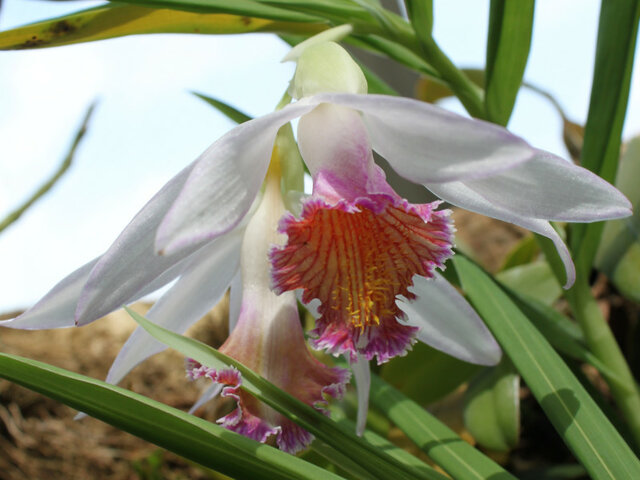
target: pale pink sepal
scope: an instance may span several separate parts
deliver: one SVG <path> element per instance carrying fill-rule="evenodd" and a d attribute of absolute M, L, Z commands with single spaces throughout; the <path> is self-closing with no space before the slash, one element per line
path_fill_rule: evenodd
<path fill-rule="evenodd" d="M 482 320 L 464 298 L 441 275 L 437 274 L 430 279 L 419 276 L 414 276 L 414 285 L 409 289 L 417 297 L 411 301 L 401 296 L 398 305 L 405 314 L 407 323 L 420 329 L 417 334 L 417 339 L 437 349 L 462 360 L 472 363 L 484 365 L 495 365 L 500 361 L 502 352 L 495 339 Z"/>
<path fill-rule="evenodd" d="M 70 327 L 75 324 L 74 317 L 78 298 L 91 271 L 100 258 L 96 258 L 76 270 L 59 282 L 36 304 L 18 317 L 0 322 L 0 326 L 19 329 L 46 329 Z"/>
<path fill-rule="evenodd" d="M 221 392 L 223 387 L 220 384 L 214 383 L 207 388 L 201 395 L 193 406 L 189 409 L 188 413 L 193 414 L 201 407 L 218 396 Z"/>
<path fill-rule="evenodd" d="M 140 210 L 94 267 L 90 274 L 79 298 L 75 316 L 77 325 L 83 325 L 102 317 L 114 310 L 151 292 L 150 285 L 156 289 L 169 282 L 179 275 L 180 271 L 178 264 L 201 246 L 196 246 L 172 256 L 160 257 L 155 254 L 153 244 L 156 230 L 162 219 L 182 188 L 194 164 L 184 169 L 175 176 Z"/>
<path fill-rule="evenodd" d="M 191 256 L 182 274 L 175 284 L 156 302 L 146 316 L 151 321 L 170 330 L 181 334 L 202 317 L 223 297 L 232 279 L 239 269 L 240 247 L 243 232 L 240 228 L 220 237 Z M 142 327 L 138 327 L 127 340 L 109 370 L 106 381 L 115 384 L 119 383 L 130 370 L 149 357 L 168 348 L 147 333 Z"/>
<path fill-rule="evenodd" d="M 538 150 L 534 159 L 497 174 L 480 179 L 464 181 L 465 186 L 492 204 L 509 211 L 516 215 L 550 221 L 573 222 L 590 222 L 625 217 L 631 215 L 631 203 L 619 190 L 595 174 L 548 152 Z M 439 185 L 427 185 L 427 188 L 436 187 Z"/>
<path fill-rule="evenodd" d="M 319 94 L 312 99 L 345 106 L 361 111 L 374 149 L 384 157 L 399 174 L 416 183 L 439 182 L 465 179 L 480 178 L 505 170 L 530 159 L 536 154 L 536 150 L 523 140 L 497 125 L 461 116 L 438 107 L 411 99 L 381 95 Z"/>
<path fill-rule="evenodd" d="M 275 136 L 280 127 L 291 120 L 312 110 L 318 103 L 307 98 L 280 110 L 244 123 L 231 130 L 208 148 L 195 162 L 195 166 L 179 195 L 157 230 L 155 250 L 166 255 L 211 239 L 231 229 L 244 217 L 254 200 L 264 179 L 271 156 Z"/>
<path fill-rule="evenodd" d="M 574 264 L 569 251 L 562 239 L 548 221 L 519 214 L 513 211 L 495 204 L 480 195 L 462 182 L 449 182 L 451 183 L 432 184 L 428 186 L 432 192 L 453 205 L 491 217 L 517 225 L 549 238 L 554 244 L 558 253 L 564 264 L 567 278 L 564 288 L 570 288 L 574 283 L 576 274 Z"/>

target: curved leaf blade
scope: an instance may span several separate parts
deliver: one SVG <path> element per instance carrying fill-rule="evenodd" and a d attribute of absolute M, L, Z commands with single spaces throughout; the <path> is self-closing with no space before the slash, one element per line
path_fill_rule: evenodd
<path fill-rule="evenodd" d="M 372 375 L 372 387 L 370 401 L 386 415 L 419 447 L 434 461 L 454 478 L 459 479 L 472 479 L 481 480 L 489 478 L 496 480 L 510 480 L 515 478 L 501 467 L 461 438 L 454 432 L 424 409 L 376 375 Z"/>
<path fill-rule="evenodd" d="M 252 395 L 306 429 L 320 440 L 347 455 L 374 476 L 385 478 L 408 479 L 421 478 L 425 479 L 444 480 L 443 476 L 425 464 L 419 470 L 413 465 L 405 463 L 396 456 L 388 454 L 360 438 L 347 428 L 330 420 L 319 412 L 280 389 L 230 357 L 198 341 L 175 333 L 157 325 L 130 309 L 125 307 L 127 311 L 137 323 L 158 340 L 187 356 L 210 368 L 223 368 L 234 367 L 241 373 L 243 381 L 242 388 Z"/>
<path fill-rule="evenodd" d="M 328 479 L 337 480 L 342 478 L 305 461 L 227 430 L 217 425 L 122 388 L 37 361 L 8 354 L 0 353 L 0 377 L 11 381 L 71 406 L 114 426 L 158 445 L 197 463 L 237 478 L 246 478 L 270 480 L 274 478 L 320 480 Z"/>
<path fill-rule="evenodd" d="M 485 108 L 489 119 L 501 125 L 506 126 L 511 115 L 519 89 L 521 85 L 530 49 L 533 24 L 534 6 L 534 0 L 521 0 L 516 2 L 505 0 L 491 0 L 489 30 L 487 45 L 486 66 L 486 85 Z"/>
<path fill-rule="evenodd" d="M 252 118 L 243 112 L 228 104 L 222 101 L 212 97 L 196 92 L 191 92 L 191 93 L 215 108 L 235 123 L 239 124 L 243 123 L 252 119 Z"/>
<path fill-rule="evenodd" d="M 31 49 L 66 45 L 107 39 L 131 35 L 163 33 L 232 34 L 266 32 L 312 35 L 328 28 L 325 24 L 270 19 L 221 13 L 197 13 L 131 5 L 107 5 L 78 12 L 65 16 L 5 31 L 0 33 L 0 50 Z"/>
<path fill-rule="evenodd" d="M 640 462 L 580 383 L 546 340 L 509 298 L 480 268 L 461 255 L 456 255 L 453 260 L 464 290 L 506 353 L 510 358 L 562 438 L 594 479 L 640 478 Z"/>
<path fill-rule="evenodd" d="M 611 183 L 615 180 L 619 156 L 622 130 L 628 104 L 630 87 L 640 15 L 640 2 L 633 0 L 621 0 L 613 2 L 602 0 L 601 6 L 594 72 L 589 109 L 584 135 L 584 141 L 581 158 L 581 164 Z M 571 246 L 578 273 L 587 277 L 599 244 L 603 228 L 603 221 L 591 224 L 571 224 Z"/>

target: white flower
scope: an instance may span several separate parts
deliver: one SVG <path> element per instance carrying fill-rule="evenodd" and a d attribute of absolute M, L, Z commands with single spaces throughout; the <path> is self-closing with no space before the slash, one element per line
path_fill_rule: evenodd
<path fill-rule="evenodd" d="M 32 329 L 53 328 L 87 324 L 126 304 L 136 300 L 177 278 L 176 282 L 154 306 L 147 316 L 156 323 L 181 333 L 217 303 L 238 272 L 243 221 L 263 184 L 278 129 L 293 119 L 307 115 L 323 103 L 360 113 L 357 128 L 366 130 L 366 145 L 381 154 L 399 175 L 420 184 L 451 204 L 528 228 L 553 240 L 567 270 L 567 287 L 573 283 L 575 272 L 569 252 L 548 221 L 589 222 L 629 216 L 630 204 L 620 192 L 599 177 L 552 154 L 534 148 L 502 127 L 460 116 L 437 107 L 406 98 L 362 94 L 362 83 L 350 73 L 342 83 L 343 71 L 331 71 L 331 62 L 322 65 L 326 81 L 309 82 L 302 69 L 297 72 L 293 90 L 304 97 L 283 109 L 237 126 L 209 147 L 200 157 L 167 183 L 134 218 L 104 255 L 85 265 L 60 282 L 37 305 L 16 319 L 0 322 L 5 327 Z M 417 337 L 455 356 L 481 364 L 495 364 L 501 351 L 481 321 L 461 296 L 444 280 L 416 277 L 411 291 L 417 299 L 401 305 L 410 324 L 422 328 Z M 302 153 L 313 174 L 336 159 L 331 154 L 342 150 L 334 142 L 349 137 L 349 129 L 337 132 L 318 115 L 313 128 L 298 132 L 298 141 L 306 146 Z M 108 381 L 117 382 L 137 363 L 165 348 L 139 329 L 128 340 L 109 373 Z M 332 50 L 341 60 L 334 65 L 350 65 L 338 45 L 331 43 L 316 46 Z M 232 319 L 237 318 L 239 289 L 232 289 Z M 335 92 L 315 93 L 324 88 Z"/>

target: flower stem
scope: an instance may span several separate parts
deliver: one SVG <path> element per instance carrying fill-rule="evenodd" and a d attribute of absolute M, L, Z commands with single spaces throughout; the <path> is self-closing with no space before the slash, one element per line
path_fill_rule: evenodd
<path fill-rule="evenodd" d="M 394 42 L 398 43 L 423 59 L 441 75 L 441 80 L 446 82 L 471 116 L 478 118 L 486 119 L 482 89 L 472 82 L 449 58 L 439 47 L 431 34 L 431 29 L 433 21 L 430 2 L 408 2 L 407 4 L 412 23 L 415 20 L 423 23 L 418 25 L 411 25 L 404 19 L 383 8 L 371 8 L 376 11 L 379 24 L 368 33 L 373 33 Z M 363 29 L 360 33 L 367 33 Z M 367 26 L 372 29 L 372 24 Z"/>
<path fill-rule="evenodd" d="M 459 69 L 455 65 L 439 47 L 433 38 L 421 44 L 424 53 L 425 59 L 439 72 L 471 116 L 485 120 L 486 116 L 484 106 L 482 89 L 476 85 Z"/>
<path fill-rule="evenodd" d="M 590 290 L 589 286 L 584 277 L 579 275 L 574 286 L 565 293 L 575 317 L 580 324 L 590 349 L 596 357 L 606 365 L 622 382 L 608 382 L 611 392 L 627 423 L 636 445 L 636 451 L 640 450 L 640 392 L 633 376 L 616 340 Z"/>

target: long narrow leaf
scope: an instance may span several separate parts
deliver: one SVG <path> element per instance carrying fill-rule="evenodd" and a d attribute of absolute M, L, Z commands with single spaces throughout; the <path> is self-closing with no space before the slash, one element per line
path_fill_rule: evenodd
<path fill-rule="evenodd" d="M 510 358 L 562 438 L 594 479 L 605 479 L 640 478 L 640 462 L 579 382 L 545 339 L 501 289 L 478 267 L 461 255 L 456 255 L 453 260 L 464 290 L 499 342 L 505 352 Z"/>
<path fill-rule="evenodd" d="M 192 92 L 194 95 L 203 100 L 215 108 L 226 116 L 231 120 L 238 124 L 244 123 L 252 118 L 244 113 L 229 105 L 219 100 L 205 95 L 197 92 Z"/>
<path fill-rule="evenodd" d="M 588 118 L 586 125 L 581 160 L 582 166 L 591 170 L 610 182 L 615 180 L 618 163 L 622 130 L 626 113 L 640 16 L 640 2 L 636 0 L 620 0 L 614 1 L 602 0 L 601 7 L 595 64 Z M 571 244 L 578 272 L 588 275 L 602 234 L 603 222 L 586 225 L 579 224 L 572 225 L 571 236 Z"/>
<path fill-rule="evenodd" d="M 6 31 L 0 33 L 0 49 L 6 50 L 50 47 L 115 38 L 129 35 L 163 33 L 233 34 L 263 32 L 286 33 L 312 35 L 327 28 L 326 24 L 267 19 L 238 15 L 215 13 L 196 13 L 129 5 L 107 5 L 78 12 L 65 16 Z"/>
<path fill-rule="evenodd" d="M 243 381 L 242 388 L 277 411 L 288 417 L 326 443 L 346 454 L 368 472 L 379 478 L 409 479 L 418 478 L 443 480 L 443 476 L 425 465 L 423 469 L 417 469 L 398 460 L 358 437 L 350 430 L 337 424 L 309 406 L 299 401 L 294 397 L 283 391 L 233 359 L 202 343 L 175 333 L 154 324 L 132 310 L 127 309 L 128 313 L 153 337 L 204 365 L 215 369 L 233 367 L 241 373 Z"/>
<path fill-rule="evenodd" d="M 527 317 L 554 348 L 566 356 L 593 365 L 609 381 L 622 385 L 622 380 L 603 363 L 587 348 L 582 332 L 576 324 L 571 322 L 567 317 L 553 308 L 526 295 L 512 291 L 503 287 L 517 306 Z"/>
<path fill-rule="evenodd" d="M 456 479 L 482 479 L 491 478 L 497 480 L 506 480 L 515 478 L 501 467 L 462 439 L 454 432 L 424 409 L 387 383 L 376 375 L 372 375 L 372 387 L 370 401 L 387 416 L 434 461 Z"/>
<path fill-rule="evenodd" d="M 240 479 L 297 479 L 320 480 L 329 479 L 338 480 L 342 478 L 296 457 L 229 431 L 217 425 L 122 388 L 43 363 L 0 352 L 0 377 L 11 381 L 52 398 L 169 450 L 197 463 Z"/>
<path fill-rule="evenodd" d="M 119 0 L 112 3 L 139 5 L 147 7 L 173 9 L 171 10 L 204 13 L 226 13 L 236 15 L 243 15 L 280 21 L 311 22 L 319 21 L 319 18 L 301 13 L 293 9 L 274 7 L 266 4 L 251 0 L 236 0 L 232 1 L 224 0 Z"/>
<path fill-rule="evenodd" d="M 491 121 L 503 125 L 507 124 L 514 106 L 517 94 L 521 85 L 530 49 L 534 10 L 534 0 L 521 0 L 517 1 L 499 0 L 492 0 L 490 10 L 489 32 L 488 36 L 486 62 L 486 88 L 485 105 L 487 116 Z"/>

